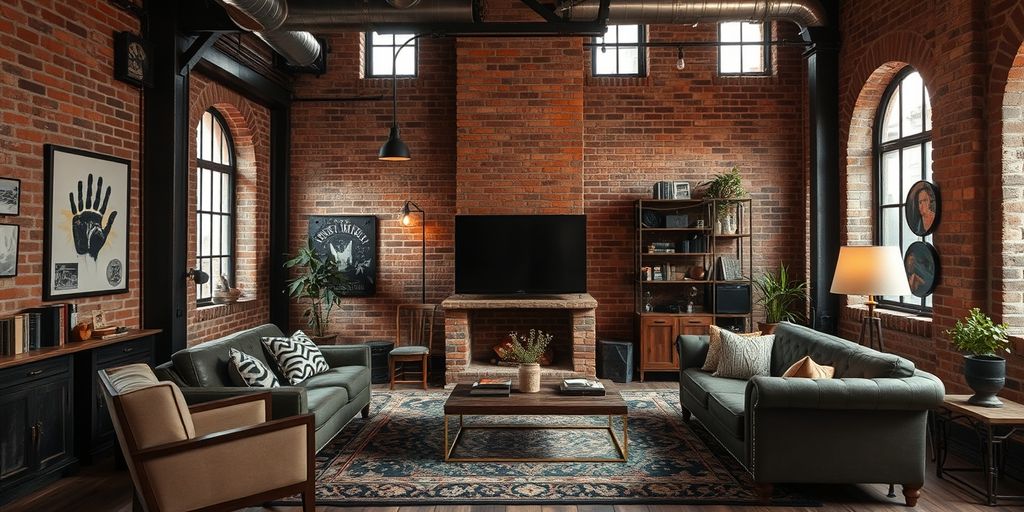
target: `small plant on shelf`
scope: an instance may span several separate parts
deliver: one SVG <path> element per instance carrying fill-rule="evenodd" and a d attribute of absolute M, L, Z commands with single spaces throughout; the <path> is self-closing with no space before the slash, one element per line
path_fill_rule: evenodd
<path fill-rule="evenodd" d="M 1009 326 L 1005 323 L 997 324 L 977 308 L 972 308 L 966 318 L 957 321 L 953 328 L 946 331 L 956 349 L 964 354 L 964 370 L 965 380 L 975 393 L 967 400 L 971 404 L 987 407 L 1002 407 L 1002 402 L 995 396 L 1005 384 L 1006 360 L 998 354 L 1010 352 L 1011 342 L 1008 337 Z"/>
<path fill-rule="evenodd" d="M 766 334 L 773 332 L 776 324 L 783 321 L 797 322 L 803 320 L 803 314 L 793 309 L 805 299 L 806 282 L 802 281 L 792 280 L 788 274 L 788 269 L 784 264 L 780 264 L 778 274 L 767 272 L 753 282 L 755 286 L 762 296 L 756 302 L 763 307 L 765 314 L 765 322 L 759 324 L 759 329 Z"/>
<path fill-rule="evenodd" d="M 701 184 L 705 191 L 705 197 L 709 199 L 724 200 L 717 203 L 716 210 L 720 216 L 725 214 L 734 206 L 725 200 L 733 200 L 745 198 L 747 194 L 743 187 L 742 180 L 738 167 L 733 166 L 729 171 L 716 175 L 709 181 Z"/>

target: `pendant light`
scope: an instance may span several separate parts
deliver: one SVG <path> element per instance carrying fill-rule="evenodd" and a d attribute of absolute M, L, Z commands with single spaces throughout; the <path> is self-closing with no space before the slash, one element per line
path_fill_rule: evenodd
<path fill-rule="evenodd" d="M 411 159 L 411 155 L 408 146 L 401 140 L 399 130 L 397 118 L 397 57 L 400 52 L 410 40 L 397 50 L 393 56 L 392 70 L 393 74 L 392 80 L 393 86 L 393 119 L 388 138 L 379 150 L 378 159 L 384 161 L 407 161 Z"/>

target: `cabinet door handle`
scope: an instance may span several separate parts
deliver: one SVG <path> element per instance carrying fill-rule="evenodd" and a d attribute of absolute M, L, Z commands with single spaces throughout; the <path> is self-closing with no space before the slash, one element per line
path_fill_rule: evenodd
<path fill-rule="evenodd" d="M 43 371 L 42 369 L 39 369 L 35 370 L 27 372 L 27 376 L 30 376 L 28 377 L 39 375 L 43 373 Z"/>
<path fill-rule="evenodd" d="M 665 324 L 668 322 L 664 320 L 655 320 L 651 323 L 656 324 Z"/>
<path fill-rule="evenodd" d="M 703 325 L 704 323 L 703 321 L 694 319 L 687 319 L 686 322 L 687 324 L 696 325 Z"/>
<path fill-rule="evenodd" d="M 122 350 L 123 354 L 124 353 L 132 352 L 134 349 L 134 347 L 124 347 Z"/>

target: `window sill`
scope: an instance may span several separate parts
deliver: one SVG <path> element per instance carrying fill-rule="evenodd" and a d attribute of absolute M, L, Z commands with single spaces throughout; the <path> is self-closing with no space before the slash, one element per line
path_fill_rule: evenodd
<path fill-rule="evenodd" d="M 636 86 L 646 86 L 651 85 L 649 74 L 645 76 L 627 75 L 594 75 L 590 74 L 585 79 L 585 85 L 598 86 L 617 86 L 621 87 Z"/>
<path fill-rule="evenodd" d="M 875 313 L 881 320 L 883 329 L 904 333 L 927 338 L 932 338 L 932 318 L 881 308 L 876 308 Z M 867 313 L 868 307 L 863 304 L 851 304 L 844 307 L 842 314 L 844 318 L 859 322 Z"/>
<path fill-rule="evenodd" d="M 233 314 L 252 310 L 257 306 L 259 301 L 257 297 L 245 297 L 233 303 L 219 304 L 209 304 L 196 307 L 197 321 L 205 321 L 225 317 Z"/>

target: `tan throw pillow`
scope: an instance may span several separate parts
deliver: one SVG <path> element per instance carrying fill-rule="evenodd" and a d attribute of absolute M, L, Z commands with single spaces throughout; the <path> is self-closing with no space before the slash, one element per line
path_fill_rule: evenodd
<path fill-rule="evenodd" d="M 808 356 L 805 356 L 789 367 L 784 373 L 782 377 L 792 377 L 816 379 L 831 379 L 834 375 L 834 367 L 828 366 L 820 365 Z"/>
<path fill-rule="evenodd" d="M 722 329 L 712 324 L 709 328 L 709 343 L 708 350 L 705 362 L 700 370 L 711 372 L 716 371 L 721 357 L 721 335 Z M 760 331 L 746 333 L 741 333 L 740 336 L 749 337 L 754 337 L 762 335 Z"/>
<path fill-rule="evenodd" d="M 740 379 L 749 379 L 754 376 L 766 376 L 770 375 L 771 352 L 775 337 L 771 335 L 744 338 L 731 332 L 723 330 L 721 334 L 722 338 L 722 346 L 719 366 L 712 376 Z"/>

